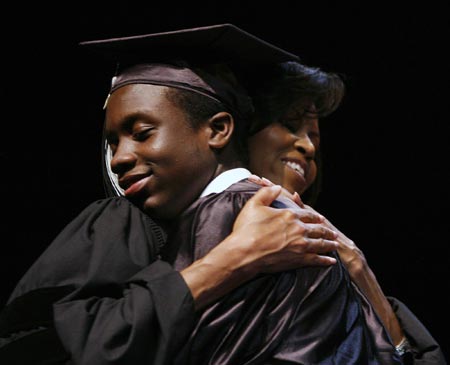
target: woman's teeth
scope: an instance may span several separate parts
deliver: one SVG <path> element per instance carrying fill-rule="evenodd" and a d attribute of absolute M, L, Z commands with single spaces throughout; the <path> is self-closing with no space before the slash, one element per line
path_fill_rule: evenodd
<path fill-rule="evenodd" d="M 284 163 L 291 168 L 303 176 L 304 176 L 304 171 L 302 167 L 297 163 L 290 161 L 285 161 Z"/>

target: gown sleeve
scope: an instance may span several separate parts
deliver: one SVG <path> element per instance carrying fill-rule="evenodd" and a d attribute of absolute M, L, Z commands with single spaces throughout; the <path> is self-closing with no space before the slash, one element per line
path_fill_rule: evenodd
<path fill-rule="evenodd" d="M 16 287 L 0 317 L 0 333 L 4 346 L 0 347 L 0 356 L 14 356 L 28 356 L 35 361 L 37 355 L 26 355 L 26 349 L 19 345 L 29 343 L 31 338 L 46 331 L 56 334 L 49 337 L 59 341 L 72 364 L 127 364 L 140 363 L 163 364 L 167 362 L 167 356 L 175 351 L 178 343 L 193 325 L 194 310 L 193 299 L 187 286 L 179 273 L 159 258 L 158 251 L 165 241 L 165 233 L 152 221 L 124 198 L 109 198 L 92 203 L 62 231 L 28 271 Z M 46 309 L 38 316 L 32 309 L 38 307 Z M 51 355 L 45 350 L 38 355 L 44 358 Z M 21 349 L 20 353 L 8 352 L 8 348 Z M 39 352 L 39 346 L 35 344 L 31 348 Z"/>
<path fill-rule="evenodd" d="M 387 297 L 397 317 L 409 343 L 409 353 L 405 354 L 405 363 L 413 365 L 446 365 L 447 363 L 439 344 L 437 342 L 432 336 L 428 330 L 403 302 L 393 297 Z"/>

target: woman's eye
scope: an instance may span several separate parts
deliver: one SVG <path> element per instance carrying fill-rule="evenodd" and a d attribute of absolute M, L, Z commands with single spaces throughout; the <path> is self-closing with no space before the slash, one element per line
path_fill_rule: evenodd
<path fill-rule="evenodd" d="M 290 131 L 290 132 L 295 133 L 299 128 L 299 122 L 296 120 L 292 120 L 286 119 L 282 121 L 282 125 Z"/>

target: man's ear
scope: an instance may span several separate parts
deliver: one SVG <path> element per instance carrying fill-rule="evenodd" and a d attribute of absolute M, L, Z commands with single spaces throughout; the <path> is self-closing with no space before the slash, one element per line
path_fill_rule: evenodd
<path fill-rule="evenodd" d="M 208 142 L 210 147 L 216 149 L 221 149 L 225 147 L 230 141 L 232 137 L 234 130 L 234 120 L 233 116 L 229 113 L 225 112 L 219 112 L 213 116 L 208 120 L 208 124 L 210 131 L 209 141 Z"/>

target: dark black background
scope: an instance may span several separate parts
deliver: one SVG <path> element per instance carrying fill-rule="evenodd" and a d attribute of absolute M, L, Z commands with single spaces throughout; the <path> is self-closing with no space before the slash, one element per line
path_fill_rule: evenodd
<path fill-rule="evenodd" d="M 60 230 L 90 202 L 103 197 L 102 180 L 100 170 L 100 141 L 103 104 L 112 70 L 80 52 L 77 46 L 78 41 L 171 30 L 229 22 L 300 56 L 305 63 L 344 74 L 348 90 L 344 103 L 338 111 L 322 122 L 325 183 L 317 208 L 362 248 L 386 294 L 395 296 L 405 302 L 449 353 L 448 316 L 449 260 L 449 131 L 449 63 L 446 54 L 449 47 L 449 17 L 444 2 L 367 4 L 363 1 L 360 5 L 297 2 L 295 6 L 275 1 L 264 6 L 257 2 L 243 2 L 196 6 L 192 3 L 151 2 L 143 8 L 124 2 L 94 9 L 85 4 L 75 5 L 10 7 L 2 12 L 1 70 L 1 127 L 0 156 L 2 201 L 0 274 L 1 278 L 1 302 L 5 302 L 16 282 Z"/>

